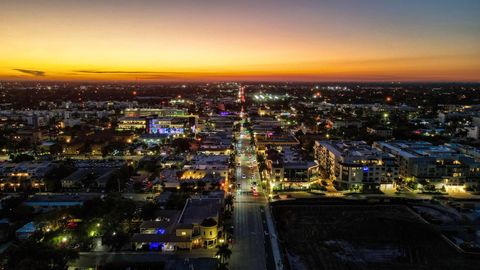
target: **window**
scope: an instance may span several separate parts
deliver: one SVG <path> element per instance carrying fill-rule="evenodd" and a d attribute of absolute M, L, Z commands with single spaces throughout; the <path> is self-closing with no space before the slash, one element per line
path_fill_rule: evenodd
<path fill-rule="evenodd" d="M 210 231 L 210 235 L 211 237 L 213 233 L 211 232 L 213 231 Z"/>

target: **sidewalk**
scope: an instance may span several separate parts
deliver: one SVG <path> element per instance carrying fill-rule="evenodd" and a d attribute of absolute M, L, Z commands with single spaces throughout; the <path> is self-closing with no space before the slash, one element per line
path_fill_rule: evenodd
<path fill-rule="evenodd" d="M 278 270 L 282 270 L 284 269 L 282 259 L 278 242 L 278 239 L 275 227 L 273 223 L 272 217 L 271 215 L 270 206 L 266 206 L 265 211 L 266 219 L 269 232 L 269 235 L 271 243 L 272 251 L 275 263 L 276 269 Z"/>

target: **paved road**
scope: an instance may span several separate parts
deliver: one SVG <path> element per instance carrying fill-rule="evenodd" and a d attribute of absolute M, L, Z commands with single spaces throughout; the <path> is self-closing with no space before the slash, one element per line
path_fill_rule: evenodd
<path fill-rule="evenodd" d="M 230 267 L 232 270 L 241 269 L 266 269 L 266 258 L 263 219 L 261 215 L 260 206 L 264 205 L 265 198 L 261 197 L 254 197 L 250 195 L 238 195 L 235 203 L 234 226 L 235 230 L 234 235 L 234 243 L 232 247 L 232 256 L 229 262 Z"/>
<path fill-rule="evenodd" d="M 265 240 L 264 219 L 261 208 L 265 206 L 267 202 L 265 198 L 261 193 L 260 182 L 256 163 L 251 163 L 255 159 L 255 155 L 250 143 L 250 138 L 242 128 L 238 141 L 237 148 L 239 153 L 237 157 L 237 163 L 241 163 L 236 169 L 237 184 L 240 184 L 240 189 L 237 190 L 236 199 L 234 205 L 234 243 L 232 247 L 232 256 L 229 261 L 229 265 L 231 270 L 250 269 L 266 269 L 267 256 L 265 250 Z M 252 195 L 251 189 L 253 181 L 258 184 L 259 192 L 257 196 Z"/>

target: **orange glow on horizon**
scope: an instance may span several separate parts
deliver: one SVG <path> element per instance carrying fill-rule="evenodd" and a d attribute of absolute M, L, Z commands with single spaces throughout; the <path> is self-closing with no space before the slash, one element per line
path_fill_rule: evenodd
<path fill-rule="evenodd" d="M 241 1 L 225 5 L 222 1 L 208 0 L 200 6 L 189 0 L 178 3 L 146 0 L 132 1 L 98 0 L 95 4 L 78 1 L 23 1 L 3 0 L 0 5 L 0 79 L 61 80 L 137 80 L 145 81 L 210 80 L 331 81 L 480 81 L 480 34 L 474 26 L 478 22 L 467 8 L 443 25 L 442 16 L 449 15 L 450 6 L 438 8 L 438 14 L 429 14 L 433 8 L 418 1 L 408 0 L 410 8 L 401 11 L 402 5 L 369 0 L 371 6 L 381 6 L 391 17 L 375 19 L 368 9 L 354 1 L 347 5 L 300 0 L 295 4 L 272 1 Z M 415 8 L 425 12 L 414 18 L 408 17 Z"/>

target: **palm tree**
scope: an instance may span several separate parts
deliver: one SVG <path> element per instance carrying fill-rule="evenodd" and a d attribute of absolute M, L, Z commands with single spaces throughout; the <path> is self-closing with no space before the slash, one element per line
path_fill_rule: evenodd
<path fill-rule="evenodd" d="M 230 219 L 232 216 L 232 212 L 229 210 L 225 210 L 223 214 L 224 219 Z"/>
<path fill-rule="evenodd" d="M 227 209 L 231 210 L 231 209 L 233 205 L 234 198 L 233 195 L 229 194 L 225 199 L 225 205 Z"/>
<path fill-rule="evenodd" d="M 229 270 L 228 266 L 227 268 L 228 263 L 220 263 L 217 268 L 217 270 Z"/>
<path fill-rule="evenodd" d="M 220 259 L 220 265 L 226 263 L 226 259 L 227 261 L 230 257 L 232 253 L 232 251 L 228 248 L 228 244 L 226 243 L 224 244 L 218 245 L 217 248 L 216 257 L 217 255 Z"/>

